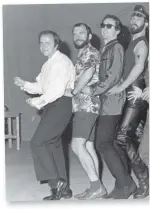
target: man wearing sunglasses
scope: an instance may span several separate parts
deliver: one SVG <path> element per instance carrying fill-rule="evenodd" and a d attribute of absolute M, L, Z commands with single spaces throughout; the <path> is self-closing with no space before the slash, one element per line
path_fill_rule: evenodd
<path fill-rule="evenodd" d="M 100 116 L 98 120 L 96 135 L 96 149 L 99 155 L 102 155 L 105 162 L 112 175 L 115 179 L 115 187 L 111 192 L 103 198 L 126 199 L 136 190 L 136 186 L 131 177 L 128 173 L 124 166 L 120 157 L 114 145 L 114 136 L 116 132 L 116 127 L 121 117 L 122 111 L 123 106 L 125 101 L 125 91 L 118 94 L 109 96 L 107 94 L 108 90 L 117 84 L 121 84 L 123 82 L 122 73 L 123 75 L 124 52 L 123 46 L 118 42 L 117 38 L 121 31 L 122 25 L 118 17 L 111 15 L 106 15 L 103 19 L 101 25 L 101 32 L 104 43 L 102 50 L 100 62 L 99 75 L 99 80 L 97 83 L 83 89 L 87 94 L 95 95 L 99 95 L 101 101 L 101 105 Z"/>
<path fill-rule="evenodd" d="M 130 28 L 132 35 L 132 40 L 126 52 L 125 58 L 124 81 L 121 85 L 116 86 L 109 91 L 109 95 L 114 95 L 119 94 L 126 89 L 126 93 L 131 92 L 129 91 L 134 91 L 134 86 L 139 88 L 142 93 L 145 87 L 144 74 L 146 67 L 148 55 L 148 44 L 145 36 L 148 25 L 149 20 L 149 16 L 145 9 L 142 5 L 136 5 L 132 13 L 130 23 Z M 129 158 L 131 163 L 131 167 L 133 170 L 139 182 L 139 187 L 133 197 L 136 199 L 144 198 L 149 195 L 149 183 L 148 172 L 147 168 L 139 156 L 137 151 L 137 147 L 133 144 L 132 139 L 134 138 L 136 130 L 141 120 L 142 116 L 147 110 L 148 105 L 146 101 L 142 100 L 142 98 L 138 98 L 136 99 L 134 98 L 130 100 L 126 100 L 125 106 L 124 106 L 122 118 L 119 124 L 118 132 L 116 138 L 117 143 L 125 154 Z"/>

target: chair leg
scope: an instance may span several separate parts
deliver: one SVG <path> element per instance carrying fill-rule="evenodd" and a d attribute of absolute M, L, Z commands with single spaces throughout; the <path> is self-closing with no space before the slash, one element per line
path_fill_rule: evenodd
<path fill-rule="evenodd" d="M 12 134 L 11 125 L 11 118 L 8 118 L 8 134 L 11 135 Z M 11 148 L 12 148 L 12 138 L 9 138 L 8 141 L 8 147 Z"/>
<path fill-rule="evenodd" d="M 16 117 L 16 127 L 17 139 L 16 137 L 17 143 L 17 150 L 20 150 L 20 122 L 19 117 L 20 116 Z"/>

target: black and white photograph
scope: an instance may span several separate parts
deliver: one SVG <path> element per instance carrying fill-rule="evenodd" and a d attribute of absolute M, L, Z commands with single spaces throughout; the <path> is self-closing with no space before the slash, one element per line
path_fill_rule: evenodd
<path fill-rule="evenodd" d="M 3 110 L 4 136 L 3 142 L 5 173 L 5 193 L 7 202 L 46 202 L 55 201 L 76 202 L 90 200 L 100 202 L 120 200 L 130 201 L 141 201 L 148 203 L 149 199 L 149 2 L 120 2 L 103 3 L 72 3 L 26 4 L 2 4 L 3 62 L 3 87 L 4 95 Z"/>

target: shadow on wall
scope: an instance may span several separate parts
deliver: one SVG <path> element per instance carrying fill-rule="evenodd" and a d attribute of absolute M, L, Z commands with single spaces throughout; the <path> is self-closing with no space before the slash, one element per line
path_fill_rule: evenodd
<path fill-rule="evenodd" d="M 60 46 L 60 50 L 59 48 L 60 52 L 61 52 L 68 56 L 70 59 L 71 57 L 71 52 L 70 48 L 69 48 L 67 43 L 65 42 L 61 42 Z M 101 42 L 99 37 L 95 34 L 93 34 L 92 37 L 91 44 L 99 51 L 101 46 Z"/>
<path fill-rule="evenodd" d="M 119 42 L 123 47 L 125 51 L 126 51 L 130 42 L 131 38 L 131 34 L 129 29 L 128 28 L 128 27 L 124 26 L 126 25 L 123 25 L 120 33 L 118 36 L 118 40 Z"/>
<path fill-rule="evenodd" d="M 70 59 L 71 55 L 71 52 L 66 42 L 61 42 L 60 46 L 60 50 L 59 48 L 60 52 L 61 52 L 68 56 Z"/>
<path fill-rule="evenodd" d="M 93 34 L 92 37 L 91 42 L 92 46 L 93 46 L 99 51 L 101 46 L 101 42 L 99 37 L 95 34 Z"/>

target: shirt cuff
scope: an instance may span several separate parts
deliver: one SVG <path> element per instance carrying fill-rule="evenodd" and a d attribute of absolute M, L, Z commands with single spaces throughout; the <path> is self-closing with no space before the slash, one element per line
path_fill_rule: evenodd
<path fill-rule="evenodd" d="M 33 98 L 31 101 L 32 105 L 36 107 L 37 109 L 41 109 L 42 107 L 46 105 L 46 103 L 44 99 L 42 97 L 41 95 L 41 97 Z"/>
<path fill-rule="evenodd" d="M 21 87 L 21 90 L 26 91 L 27 89 L 28 82 L 26 80 L 23 87 Z"/>

